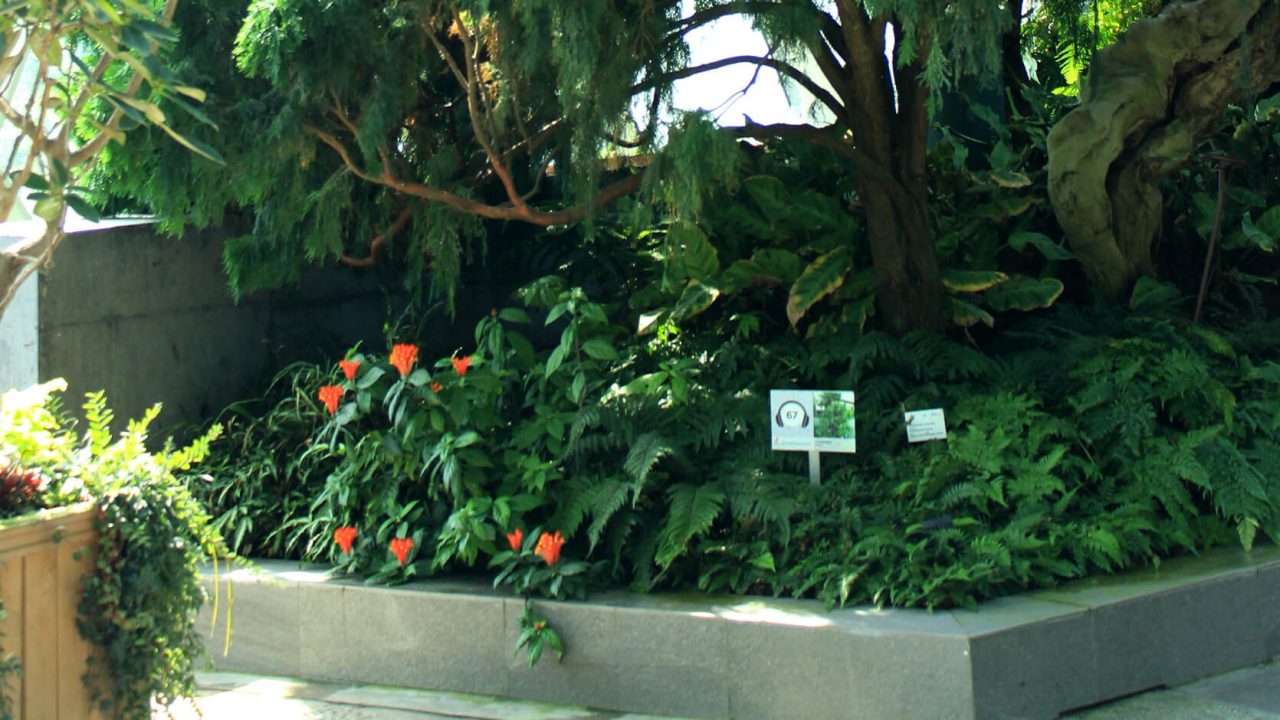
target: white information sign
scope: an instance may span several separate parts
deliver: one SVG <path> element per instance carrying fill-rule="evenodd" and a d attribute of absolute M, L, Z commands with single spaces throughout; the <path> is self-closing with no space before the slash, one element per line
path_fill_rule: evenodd
<path fill-rule="evenodd" d="M 943 409 L 927 409 L 929 410 L 911 411 L 906 412 L 904 416 L 907 430 L 908 442 L 915 443 L 936 440 L 946 440 L 947 436 Z"/>
<path fill-rule="evenodd" d="M 855 394 L 851 391 L 815 390 L 770 390 L 770 417 L 772 444 L 774 451 L 808 451 L 852 453 L 856 451 Z"/>

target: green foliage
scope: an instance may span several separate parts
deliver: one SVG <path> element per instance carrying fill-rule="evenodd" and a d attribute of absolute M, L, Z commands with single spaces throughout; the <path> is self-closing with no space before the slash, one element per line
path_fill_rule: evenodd
<path fill-rule="evenodd" d="M 54 410 L 50 394 L 66 387 L 61 380 L 6 394 L 0 404 L 0 453 L 25 467 L 36 468 L 54 480 L 53 501 L 56 505 L 89 497 L 97 506 L 101 543 L 93 569 L 84 577 L 77 624 L 82 636 L 102 651 L 92 662 L 86 680 L 105 713 L 120 718 L 151 718 L 153 700 L 164 706 L 194 693 L 194 669 L 204 653 L 204 645 L 194 626 L 194 617 L 205 599 L 199 566 L 205 560 L 229 557 L 207 514 L 172 472 L 200 461 L 219 431 L 217 427 L 188 448 L 150 453 L 145 446 L 147 427 L 160 411 L 158 405 L 112 441 L 110 426 L 112 416 L 101 393 L 89 395 L 85 405 L 86 428 L 82 439 L 65 426 Z"/>

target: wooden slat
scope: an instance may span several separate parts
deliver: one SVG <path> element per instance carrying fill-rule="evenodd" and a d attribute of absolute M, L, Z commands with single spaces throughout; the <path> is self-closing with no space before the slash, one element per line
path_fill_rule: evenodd
<path fill-rule="evenodd" d="M 58 667 L 56 654 L 59 642 L 59 627 L 57 593 L 56 550 L 51 546 L 46 551 L 26 556 L 24 565 L 23 670 L 23 688 L 24 720 L 57 720 Z"/>
<path fill-rule="evenodd" d="M 58 635 L 57 653 L 58 663 L 58 717 L 67 720 L 82 718 L 88 720 L 92 715 L 89 695 L 82 678 L 87 668 L 86 662 L 92 651 L 92 646 L 81 637 L 76 625 L 83 573 L 90 567 L 90 549 L 87 542 L 65 543 L 57 546 L 56 555 L 57 559 L 58 595 L 57 599 Z M 79 561 L 75 556 L 77 551 L 81 552 Z"/>
<path fill-rule="evenodd" d="M 12 520 L 0 521 L 0 557 L 9 557 L 14 554 L 26 554 L 43 551 L 55 538 L 78 541 L 95 533 L 93 522 L 95 510 L 91 507 L 83 505 L 39 512 L 31 516 Z"/>
<path fill-rule="evenodd" d="M 0 595 L 6 615 L 5 619 L 0 622 L 0 632 L 3 636 L 0 640 L 0 652 L 16 655 L 20 660 L 23 649 L 22 641 L 24 628 L 23 617 L 24 598 L 23 581 L 24 557 L 0 558 Z M 23 718 L 22 676 L 10 677 L 10 685 L 3 690 L 11 700 L 14 717 Z"/>

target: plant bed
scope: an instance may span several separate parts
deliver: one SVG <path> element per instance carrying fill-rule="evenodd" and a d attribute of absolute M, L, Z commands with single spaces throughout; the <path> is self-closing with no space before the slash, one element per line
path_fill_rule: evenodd
<path fill-rule="evenodd" d="M 89 690 L 82 681 L 94 647 L 82 638 L 76 627 L 82 576 L 92 569 L 100 537 L 94 522 L 95 509 L 89 502 L 41 512 L 0 522 L 0 598 L 7 615 L 0 623 L 4 646 L 22 659 L 22 673 L 10 682 L 13 716 L 19 718 L 88 718 L 97 716 Z"/>
<path fill-rule="evenodd" d="M 218 536 L 209 530 L 208 517 L 172 473 L 200 460 L 215 432 L 178 451 L 168 446 L 154 454 L 146 449 L 146 429 L 159 412 L 158 405 L 116 437 L 111 433 L 112 416 L 101 394 L 90 394 L 85 405 L 85 430 L 82 436 L 70 430 L 52 394 L 66 387 L 61 379 L 0 395 L 0 518 L 0 589 L 6 619 L 0 624 L 3 671 L 0 684 L 0 718 L 75 719 L 103 716 L 115 720 L 147 720 L 155 703 L 163 706 L 194 692 L 194 671 L 204 649 L 191 620 L 206 598 L 197 568 L 200 561 L 229 558 Z"/>
<path fill-rule="evenodd" d="M 1280 612 L 1272 600 L 1280 590 L 1280 549 L 1267 545 L 1248 553 L 1230 548 L 1166 562 L 1159 568 L 1073 582 L 1056 589 L 986 601 L 975 609 L 929 610 L 858 607 L 828 610 L 818 602 L 727 596 L 601 593 L 584 602 L 539 601 L 535 606 L 563 632 L 568 650 L 562 663 L 542 662 L 533 668 L 512 651 L 524 602 L 489 589 L 482 580 L 419 581 L 394 588 L 371 587 L 319 567 L 280 561 L 261 562 L 262 574 L 235 571 L 230 577 L 237 603 L 236 638 L 228 655 L 221 655 L 221 630 L 210 640 L 218 670 L 275 673 L 335 682 L 395 685 L 592 706 L 620 711 L 718 718 L 1055 717 L 1059 713 L 1161 685 L 1172 685 L 1255 663 L 1280 654 Z"/>

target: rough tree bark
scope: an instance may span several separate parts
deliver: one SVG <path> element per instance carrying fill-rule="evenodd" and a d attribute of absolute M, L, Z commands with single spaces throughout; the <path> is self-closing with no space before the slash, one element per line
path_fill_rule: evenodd
<path fill-rule="evenodd" d="M 1198 145 L 1210 135 L 1226 106 L 1280 84 L 1280 0 L 1201 0 L 1171 3 L 1156 17 L 1138 21 L 1112 46 L 1100 52 L 1090 70 L 1081 104 L 1053 127 L 1048 139 L 1049 198 L 1072 248 L 1080 257 L 1095 287 L 1105 297 L 1122 300 L 1136 278 L 1153 272 L 1153 246 L 1159 230 L 1163 200 L 1158 183 L 1190 160 Z"/>

